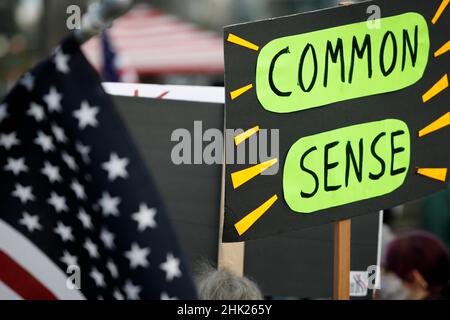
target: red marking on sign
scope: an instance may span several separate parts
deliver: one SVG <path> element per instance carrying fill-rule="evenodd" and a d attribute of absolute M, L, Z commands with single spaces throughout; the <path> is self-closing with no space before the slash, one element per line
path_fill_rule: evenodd
<path fill-rule="evenodd" d="M 160 95 L 155 98 L 157 99 L 163 99 L 169 92 L 170 91 L 166 91 L 160 94 Z"/>

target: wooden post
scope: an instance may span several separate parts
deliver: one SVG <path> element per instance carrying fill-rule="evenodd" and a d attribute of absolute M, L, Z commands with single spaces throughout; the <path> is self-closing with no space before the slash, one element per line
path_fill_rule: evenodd
<path fill-rule="evenodd" d="M 222 202 L 224 201 L 224 189 L 222 185 L 220 216 L 219 240 L 218 257 L 218 270 L 226 270 L 238 276 L 244 276 L 244 262 L 245 244 L 244 242 L 230 243 L 223 243 L 222 240 L 223 229 L 224 219 L 224 206 Z"/>
<path fill-rule="evenodd" d="M 350 300 L 350 261 L 351 257 L 350 253 L 351 249 L 351 219 L 345 220 L 334 222 L 334 250 L 333 283 L 333 298 L 336 300 Z M 338 4 L 341 6 L 348 6 L 354 4 L 354 1 L 342 1 Z"/>
<path fill-rule="evenodd" d="M 223 243 L 222 240 L 224 220 L 225 191 L 225 173 L 226 157 L 225 152 L 226 148 L 224 147 L 223 157 L 222 174 L 221 196 L 220 205 L 220 221 L 219 228 L 218 251 L 218 270 L 226 270 L 238 276 L 244 276 L 244 264 L 245 244 L 244 242 L 230 243 Z M 224 126 L 226 128 L 225 123 Z"/>
<path fill-rule="evenodd" d="M 244 276 L 244 255 L 245 249 L 244 242 L 240 242 L 236 243 L 219 243 L 218 270 L 226 270 L 232 273 L 237 276 Z"/>
<path fill-rule="evenodd" d="M 333 298 L 336 300 L 350 300 L 350 257 L 351 235 L 351 219 L 339 221 L 334 223 L 334 255 L 333 278 Z"/>

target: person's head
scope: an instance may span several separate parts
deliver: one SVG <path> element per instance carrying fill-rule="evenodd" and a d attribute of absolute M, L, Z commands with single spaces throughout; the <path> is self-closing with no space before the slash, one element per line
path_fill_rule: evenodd
<path fill-rule="evenodd" d="M 408 299 L 421 299 L 439 297 L 449 288 L 450 270 L 450 256 L 448 251 L 444 244 L 430 233 L 415 231 L 405 233 L 400 235 L 389 243 L 386 254 L 385 267 L 386 271 L 394 274 L 402 281 L 403 285 L 408 292 Z"/>
<path fill-rule="evenodd" d="M 236 276 L 227 271 L 214 269 L 211 265 L 204 264 L 196 278 L 199 299 L 204 300 L 262 300 L 263 297 L 257 285 L 252 281 L 245 277 Z"/>

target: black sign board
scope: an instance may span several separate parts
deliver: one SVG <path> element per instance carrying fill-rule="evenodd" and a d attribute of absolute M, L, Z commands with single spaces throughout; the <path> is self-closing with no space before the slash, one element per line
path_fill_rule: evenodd
<path fill-rule="evenodd" d="M 450 25 L 448 1 L 382 0 L 361 3 L 349 6 L 225 27 L 226 127 L 231 130 L 241 129 L 227 145 L 232 144 L 233 157 L 227 157 L 225 188 L 225 212 L 224 241 L 242 241 L 331 222 L 378 211 L 426 196 L 448 187 L 447 171 L 450 161 L 448 126 L 450 122 L 447 74 L 450 70 L 448 32 Z M 271 157 L 253 159 L 262 146 L 270 150 Z"/>

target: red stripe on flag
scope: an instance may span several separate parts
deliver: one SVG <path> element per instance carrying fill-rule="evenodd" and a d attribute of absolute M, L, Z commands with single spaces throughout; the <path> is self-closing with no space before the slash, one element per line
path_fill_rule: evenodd
<path fill-rule="evenodd" d="M 56 296 L 51 292 L 32 275 L 0 249 L 0 280 L 2 281 L 24 299 L 29 300 L 57 300 Z"/>

